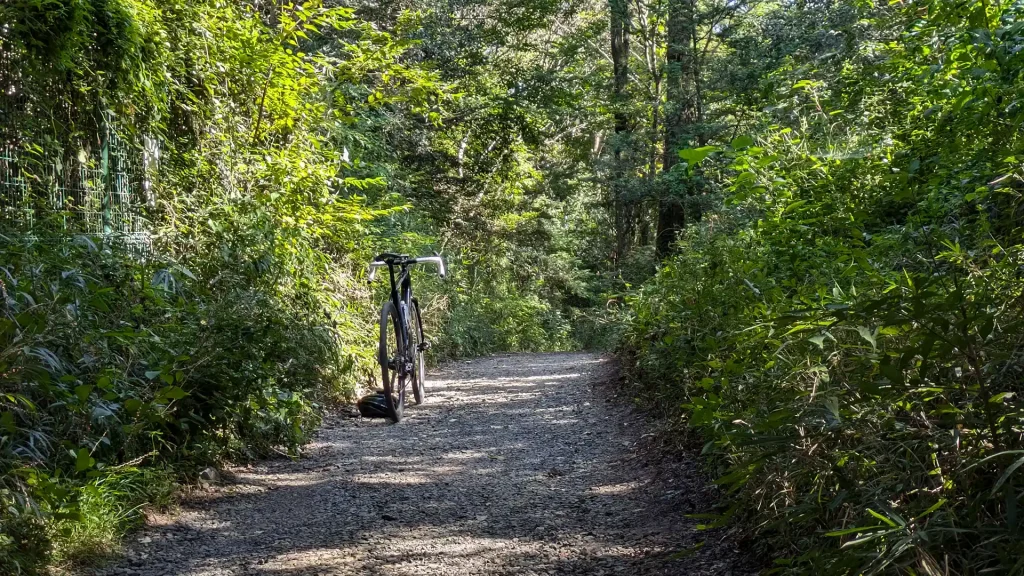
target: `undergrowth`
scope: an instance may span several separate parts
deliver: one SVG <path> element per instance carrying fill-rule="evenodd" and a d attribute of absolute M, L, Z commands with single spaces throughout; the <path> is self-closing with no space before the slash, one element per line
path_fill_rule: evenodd
<path fill-rule="evenodd" d="M 1020 115 L 998 105 L 1020 89 L 1020 76 L 979 72 L 1020 68 L 1020 5 L 986 8 L 935 3 L 926 13 L 914 7 L 892 9 L 905 27 L 895 42 L 865 45 L 835 70 L 785 66 L 766 81 L 778 98 L 754 138 L 738 137 L 730 144 L 683 151 L 689 176 L 706 178 L 719 209 L 691 227 L 655 277 L 631 296 L 629 326 L 622 344 L 645 402 L 706 441 L 703 450 L 725 495 L 721 509 L 705 517 L 707 526 L 736 522 L 769 561 L 769 574 L 1018 574 L 1024 567 L 1024 540 L 1020 539 L 1024 416 L 1021 400 L 1024 295 L 1020 208 Z"/>

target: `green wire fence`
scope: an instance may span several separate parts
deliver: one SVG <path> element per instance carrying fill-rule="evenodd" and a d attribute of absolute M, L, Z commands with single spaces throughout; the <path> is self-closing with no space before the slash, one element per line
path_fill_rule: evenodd
<path fill-rule="evenodd" d="M 83 107 L 73 94 L 61 95 L 62 86 L 55 81 L 30 83 L 22 74 L 24 64 L 17 50 L 5 42 L 0 28 L 0 239 L 49 239 L 85 235 L 101 241 L 104 246 L 116 244 L 134 251 L 148 251 L 150 244 L 149 225 L 145 215 L 151 203 L 149 172 L 159 154 L 153 141 L 136 142 L 123 135 L 112 112 Z"/>

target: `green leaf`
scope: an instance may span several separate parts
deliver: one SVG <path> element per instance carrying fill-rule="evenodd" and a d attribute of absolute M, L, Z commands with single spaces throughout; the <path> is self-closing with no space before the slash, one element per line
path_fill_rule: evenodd
<path fill-rule="evenodd" d="M 61 511 L 53 514 L 53 518 L 58 521 L 75 522 L 80 522 L 84 521 L 84 516 L 81 512 L 73 511 Z"/>
<path fill-rule="evenodd" d="M 873 525 L 871 526 L 864 526 L 845 529 L 829 532 L 825 534 L 825 536 L 832 537 L 837 537 L 874 530 L 886 527 L 882 525 Z"/>
<path fill-rule="evenodd" d="M 852 547 L 861 545 L 878 538 L 890 532 L 891 531 L 880 531 L 882 532 L 877 532 L 860 537 L 850 541 L 843 544 L 842 548 Z"/>
<path fill-rule="evenodd" d="M 756 181 L 756 174 L 752 172 L 746 171 L 742 172 L 735 177 L 733 181 L 734 185 L 740 186 L 752 183 Z"/>
<path fill-rule="evenodd" d="M 87 402 L 89 396 L 94 387 L 93 385 L 80 385 L 75 388 L 75 394 L 78 399 L 79 403 L 83 404 Z"/>
<path fill-rule="evenodd" d="M 990 403 L 998 404 L 1003 402 L 1006 398 L 1011 398 L 1016 394 L 1013 392 L 1003 392 L 992 396 L 989 400 Z"/>
<path fill-rule="evenodd" d="M 787 213 L 807 203 L 807 200 L 798 200 L 788 205 L 783 211 L 783 213 Z"/>
<path fill-rule="evenodd" d="M 904 375 L 899 365 L 889 362 L 887 357 L 879 365 L 879 371 L 892 383 L 898 385 L 904 385 Z"/>
<path fill-rule="evenodd" d="M 876 335 L 875 337 L 876 331 L 863 326 L 858 326 L 856 329 L 862 338 L 866 341 L 870 343 L 873 349 L 877 348 Z"/>
<path fill-rule="evenodd" d="M 1007 450 L 988 456 L 977 461 L 960 471 L 962 472 L 966 472 L 978 466 L 987 462 L 1005 455 L 1018 454 L 1024 454 L 1024 450 Z"/>
<path fill-rule="evenodd" d="M 947 501 L 947 500 L 943 498 L 930 507 L 924 512 L 917 517 L 918 520 L 934 512 L 943 506 Z"/>
<path fill-rule="evenodd" d="M 1024 458 L 1020 458 L 1007 468 L 993 487 L 991 493 L 995 496 L 999 489 L 1021 465 L 1024 465 Z"/>
<path fill-rule="evenodd" d="M 698 148 L 688 148 L 679 151 L 678 155 L 691 166 L 696 166 L 698 165 L 711 154 L 719 150 L 718 146 L 706 146 Z"/>
<path fill-rule="evenodd" d="M 735 150 L 739 150 L 753 145 L 755 141 L 752 137 L 745 135 L 741 135 L 733 140 L 731 143 L 731 147 Z"/>
<path fill-rule="evenodd" d="M 13 434 L 16 430 L 16 425 L 14 415 L 10 412 L 4 412 L 0 414 L 0 426 L 9 433 Z"/>
<path fill-rule="evenodd" d="M 89 299 L 89 304 L 98 310 L 105 312 L 110 312 L 110 309 L 105 300 L 101 295 L 97 295 Z"/>
<path fill-rule="evenodd" d="M 869 508 L 866 508 L 867 512 L 879 520 L 883 521 L 889 526 L 895 528 L 897 524 L 885 516 Z"/>
<path fill-rule="evenodd" d="M 188 393 L 178 386 L 167 386 L 158 392 L 158 396 L 173 400 L 178 400 L 188 396 Z"/>
<path fill-rule="evenodd" d="M 979 335 L 983 341 L 992 333 L 994 326 L 994 317 L 991 315 L 986 315 L 984 320 L 979 327 Z"/>
<path fill-rule="evenodd" d="M 81 448 L 77 451 L 76 458 L 76 471 L 81 472 L 92 468 L 95 464 L 95 459 L 91 457 L 88 448 Z"/>

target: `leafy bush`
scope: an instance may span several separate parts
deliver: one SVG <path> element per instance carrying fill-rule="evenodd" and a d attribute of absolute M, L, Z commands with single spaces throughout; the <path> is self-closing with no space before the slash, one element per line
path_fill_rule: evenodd
<path fill-rule="evenodd" d="M 49 517 L 79 542 L 82 534 L 106 540 L 131 521 L 135 510 L 124 509 L 124 502 L 144 501 L 148 482 L 127 482 L 125 463 L 192 462 L 185 470 L 226 457 L 252 458 L 278 445 L 297 450 L 318 422 L 318 404 L 343 397 L 361 376 L 356 364 L 369 356 L 369 321 L 360 323 L 357 335 L 339 330 L 326 321 L 329 308 L 314 294 L 290 293 L 276 294 L 253 289 L 248 283 L 232 288 L 222 274 L 215 290 L 182 266 L 152 258 L 143 263 L 126 255 L 103 251 L 84 238 L 78 243 L 54 246 L 9 244 L 4 253 L 5 316 L 0 321 L 4 378 L 0 403 L 4 430 L 2 446 L 4 510 L 20 510 L 4 520 L 5 527 Z M 47 545 L 39 541 L 37 554 L 22 543 L 15 548 L 23 553 L 38 556 Z"/>
<path fill-rule="evenodd" d="M 1017 402 L 1019 290 L 1015 281 L 1021 255 L 1019 250 L 985 266 L 953 245 L 917 267 L 887 274 L 847 268 L 831 285 L 816 281 L 795 284 L 791 265 L 771 261 L 772 248 L 751 239 L 693 236 L 685 248 L 633 302 L 635 315 L 628 340 L 639 382 L 648 383 L 647 400 L 670 414 L 684 413 L 687 425 L 701 432 L 722 473 L 717 482 L 729 493 L 730 508 L 718 521 L 734 515 L 754 518 L 754 532 L 797 546 L 798 554 L 779 565 L 838 573 L 882 570 L 891 565 L 939 566 L 949 561 L 954 570 L 1003 565 L 1020 554 L 1014 509 L 1021 481 L 1015 474 L 1021 412 Z"/>
<path fill-rule="evenodd" d="M 743 138 L 692 161 L 704 176 L 723 184 L 725 206 L 689 232 L 676 253 L 631 301 L 632 316 L 624 345 L 645 400 L 700 434 L 726 494 L 726 507 L 709 525 L 740 518 L 761 549 L 776 551 L 773 572 L 847 574 L 890 572 L 928 574 L 1016 573 L 1022 567 L 1018 509 L 1022 493 L 1021 408 L 1021 246 L 1017 179 L 1021 138 L 1002 124 L 1020 125 L 1018 111 L 996 112 L 999 103 L 1020 89 L 1018 76 L 997 75 L 994 70 L 1019 66 L 1019 8 L 933 2 L 923 16 L 917 5 L 884 13 L 884 25 L 905 26 L 899 42 L 867 43 L 838 72 L 786 64 L 770 78 L 777 100 L 754 140 Z M 852 87 L 851 78 L 871 78 Z"/>
<path fill-rule="evenodd" d="M 549 351 L 563 350 L 574 347 L 569 335 L 569 324 L 553 306 L 536 296 L 494 296 L 487 294 L 460 294 L 455 297 L 450 312 L 446 315 L 445 324 L 438 333 L 440 337 L 438 353 L 441 357 L 473 357 L 495 352 Z"/>
<path fill-rule="evenodd" d="M 139 519 L 139 505 L 162 499 L 169 477 L 190 476 L 207 463 L 260 456 L 272 449 L 295 454 L 319 421 L 323 405 L 349 397 L 372 370 L 375 310 L 357 277 L 373 243 L 385 243 L 378 220 L 402 207 L 382 190 L 380 177 L 347 155 L 346 144 L 366 140 L 353 126 L 368 109 L 418 110 L 439 98 L 429 73 L 397 64 L 404 46 L 352 17 L 351 9 L 327 9 L 314 2 L 287 6 L 270 15 L 240 3 L 121 0 L 106 2 L 13 3 L 0 7 L 4 23 L 0 48 L 19 65 L 19 91 L 3 129 L 5 143 L 16 142 L 27 205 L 5 206 L 0 260 L 0 572 L 32 574 L 53 561 L 86 560 Z M 132 243 L 113 233 L 89 235 L 90 198 L 53 199 L 50 192 L 63 184 L 66 165 L 101 174 L 107 170 L 91 146 L 113 134 L 128 147 L 159 142 L 133 192 L 145 197 L 132 215 L 145 225 L 148 243 Z M 82 187 L 99 186 L 109 186 L 83 177 Z"/>
<path fill-rule="evenodd" d="M 562 349 L 573 345 L 563 295 L 573 292 L 574 267 L 547 255 L 559 238 L 560 203 L 547 200 L 538 168 L 547 160 L 535 150 L 540 125 L 508 110 L 508 91 L 499 73 L 447 75 L 480 88 L 479 98 L 456 98 L 437 70 L 445 59 L 423 63 L 421 15 L 388 11 L 386 28 L 361 20 L 351 8 L 326 7 L 320 2 L 284 3 L 175 0 L 58 0 L 0 4 L 0 54 L 4 115 L 0 130 L 4 195 L 0 212 L 0 280 L 4 301 L 0 329 L 0 572 L 33 574 L 50 562 L 88 561 L 139 519 L 139 505 L 163 498 L 168 480 L 192 475 L 206 463 L 257 457 L 271 450 L 296 454 L 328 404 L 344 399 L 372 380 L 377 312 L 384 288 L 363 285 L 365 263 L 383 250 L 422 253 L 447 245 L 452 277 L 445 285 L 418 275 L 416 287 L 439 358 L 504 351 Z M 447 105 L 457 109 L 451 128 L 441 123 Z M 481 151 L 497 146 L 510 152 L 495 158 Z M 464 154 L 471 131 L 476 153 Z M 478 41 L 466 50 L 492 51 Z M 464 187 L 477 200 L 463 202 Z"/>
<path fill-rule="evenodd" d="M 476 260 L 468 258 L 473 252 L 463 252 L 467 259 L 450 258 L 450 278 L 441 285 L 425 285 L 438 295 L 425 309 L 424 317 L 430 332 L 436 339 L 435 358 L 473 357 L 498 352 L 551 351 L 568 349 L 576 346 L 570 335 L 570 324 L 559 305 L 558 296 L 545 294 L 535 273 L 515 269 L 511 261 L 505 262 L 486 255 Z"/>

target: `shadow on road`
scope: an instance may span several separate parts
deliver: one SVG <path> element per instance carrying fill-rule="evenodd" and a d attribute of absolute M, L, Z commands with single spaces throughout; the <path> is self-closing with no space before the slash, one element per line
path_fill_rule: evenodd
<path fill-rule="evenodd" d="M 279 575 L 340 574 L 396 575 L 449 574 L 730 574 L 732 551 L 709 545 L 692 555 L 687 552 L 705 539 L 683 515 L 707 504 L 700 479 L 689 462 L 676 463 L 671 475 L 654 475 L 656 468 L 634 449 L 643 432 L 642 420 L 609 396 L 605 383 L 614 373 L 601 357 L 585 354 L 503 355 L 449 365 L 431 375 L 426 405 L 406 408 L 407 419 L 396 426 L 379 420 L 334 418 L 328 421 L 303 461 L 277 460 L 235 472 L 233 483 L 190 505 L 175 519 L 143 530 L 123 563 L 103 571 L 112 574 L 256 574 Z"/>

